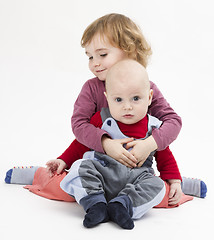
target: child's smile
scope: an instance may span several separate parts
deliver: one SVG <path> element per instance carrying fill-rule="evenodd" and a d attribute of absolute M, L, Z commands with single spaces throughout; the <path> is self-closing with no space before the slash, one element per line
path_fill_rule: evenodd
<path fill-rule="evenodd" d="M 89 58 L 89 68 L 93 74 L 97 77 L 102 81 L 105 81 L 107 73 L 107 72 L 113 65 L 119 61 L 124 59 L 127 58 L 127 54 L 122 50 L 111 45 L 107 40 L 102 38 L 98 33 L 97 35 L 95 35 L 91 42 L 85 47 L 86 54 Z"/>

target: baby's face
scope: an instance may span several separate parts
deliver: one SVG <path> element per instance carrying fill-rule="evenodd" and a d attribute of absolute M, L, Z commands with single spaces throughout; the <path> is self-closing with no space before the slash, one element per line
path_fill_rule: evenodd
<path fill-rule="evenodd" d="M 93 37 L 93 38 L 91 42 L 85 47 L 86 54 L 89 58 L 89 68 L 92 73 L 102 81 L 105 81 L 108 70 L 116 63 L 121 60 L 127 58 L 127 54 L 122 50 L 118 48 L 114 47 L 106 40 L 105 41 L 101 38 L 99 34 L 98 34 Z"/>
<path fill-rule="evenodd" d="M 108 84 L 106 95 L 111 115 L 116 120 L 121 122 L 125 124 L 132 124 L 136 123 L 145 117 L 148 111 L 148 107 L 151 103 L 153 91 L 146 87 L 142 80 L 142 76 L 136 76 L 136 74 L 131 81 L 130 76 L 123 76 L 120 80 L 117 75 L 116 79 L 111 79 L 109 86 Z"/>

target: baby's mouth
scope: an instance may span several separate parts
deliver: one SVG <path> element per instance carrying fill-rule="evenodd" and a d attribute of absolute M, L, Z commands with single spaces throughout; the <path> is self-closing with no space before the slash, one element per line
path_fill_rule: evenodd
<path fill-rule="evenodd" d="M 129 114 L 124 114 L 123 117 L 126 118 L 131 118 L 135 115 Z"/>

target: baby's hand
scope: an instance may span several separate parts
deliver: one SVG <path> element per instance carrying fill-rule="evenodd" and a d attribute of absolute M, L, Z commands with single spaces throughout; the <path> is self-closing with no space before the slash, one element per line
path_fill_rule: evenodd
<path fill-rule="evenodd" d="M 141 167 L 146 160 L 150 154 L 152 152 L 157 149 L 157 145 L 153 137 L 151 136 L 143 140 L 136 140 L 128 143 L 127 142 L 126 149 L 133 148 L 130 152 L 137 160 L 138 163 L 137 164 L 138 167 Z"/>
<path fill-rule="evenodd" d="M 67 165 L 63 160 L 59 159 L 53 159 L 55 160 L 51 160 L 46 163 L 47 169 L 48 174 L 49 172 L 50 177 L 52 177 L 55 173 L 58 174 L 62 173 L 62 172 L 67 166 Z"/>
<path fill-rule="evenodd" d="M 105 136 L 103 136 L 102 141 L 103 148 L 106 154 L 111 157 L 118 161 L 122 164 L 126 166 L 131 168 L 136 167 L 137 160 L 136 159 L 132 154 L 123 147 L 123 145 L 128 143 L 129 142 L 133 141 L 133 138 L 115 139 L 111 139 Z"/>
<path fill-rule="evenodd" d="M 181 181 L 178 179 L 172 179 L 168 180 L 168 181 L 170 185 L 169 200 L 169 205 L 175 205 L 175 204 L 179 203 L 180 200 L 182 195 L 181 185 Z"/>

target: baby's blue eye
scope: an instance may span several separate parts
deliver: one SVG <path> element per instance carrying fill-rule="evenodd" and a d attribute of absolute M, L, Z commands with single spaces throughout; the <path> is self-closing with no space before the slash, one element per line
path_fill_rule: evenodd
<path fill-rule="evenodd" d="M 133 101 L 137 101 L 141 98 L 138 96 L 134 96 L 133 99 Z"/>
<path fill-rule="evenodd" d="M 107 54 L 102 54 L 99 56 L 103 57 L 107 56 Z"/>
<path fill-rule="evenodd" d="M 114 100 L 117 102 L 121 102 L 122 100 L 122 98 L 118 97 Z"/>

